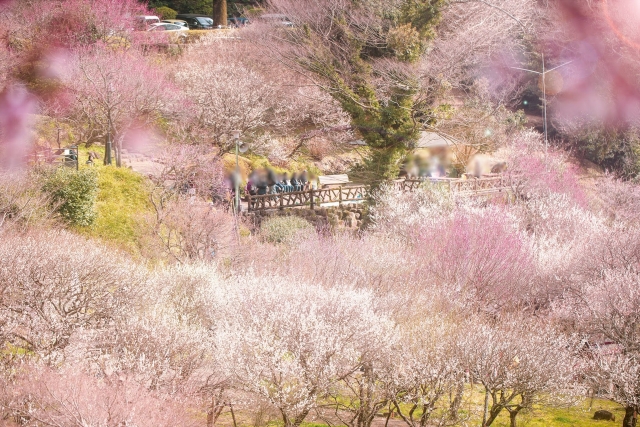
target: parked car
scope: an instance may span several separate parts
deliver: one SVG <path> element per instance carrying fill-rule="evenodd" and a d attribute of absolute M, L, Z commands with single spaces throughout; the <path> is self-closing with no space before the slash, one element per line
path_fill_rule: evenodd
<path fill-rule="evenodd" d="M 174 43 L 185 42 L 188 36 L 189 29 L 186 27 L 174 24 L 166 23 L 159 23 L 153 24 L 148 28 L 147 32 L 156 33 L 163 33 L 168 35 L 169 37 L 168 41 Z"/>
<path fill-rule="evenodd" d="M 250 24 L 251 23 L 249 19 L 244 17 L 233 17 L 229 19 L 228 18 L 227 25 L 229 27 L 233 27 L 238 28 L 243 27 Z"/>
<path fill-rule="evenodd" d="M 187 22 L 183 20 L 173 19 L 168 19 L 166 20 L 162 20 L 161 23 L 165 23 L 177 25 L 184 27 L 188 29 L 188 24 Z"/>
<path fill-rule="evenodd" d="M 294 25 L 292 21 L 285 15 L 281 14 L 264 14 L 259 17 L 266 22 L 274 24 L 281 25 L 287 27 L 293 27 Z"/>
<path fill-rule="evenodd" d="M 175 31 L 184 32 L 188 31 L 188 28 L 180 25 L 160 22 L 155 24 L 150 25 L 147 31 Z"/>
<path fill-rule="evenodd" d="M 176 19 L 181 20 L 187 22 L 189 29 L 194 30 L 206 30 L 213 29 L 214 27 L 213 19 L 209 17 L 203 15 L 195 14 L 180 14 L 176 16 Z"/>
<path fill-rule="evenodd" d="M 137 26 L 139 30 L 143 30 L 149 28 L 150 25 L 160 23 L 160 20 L 158 16 L 137 16 L 136 19 Z"/>

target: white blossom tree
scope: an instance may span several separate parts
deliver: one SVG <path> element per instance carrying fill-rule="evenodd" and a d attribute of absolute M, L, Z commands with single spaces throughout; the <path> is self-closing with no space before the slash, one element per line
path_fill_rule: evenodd
<path fill-rule="evenodd" d="M 226 322 L 217 332 L 218 352 L 224 357 L 238 387 L 267 399 L 280 411 L 285 426 L 299 426 L 317 404 L 317 400 L 328 393 L 340 379 L 360 369 L 363 355 L 361 351 L 368 343 L 376 342 L 385 322 L 373 313 L 371 293 L 340 288 L 328 289 L 301 283 L 290 283 L 286 279 L 268 276 L 258 279 L 245 278 L 226 290 L 223 304 Z"/>
<path fill-rule="evenodd" d="M 572 323 L 576 323 L 581 331 L 585 333 L 590 345 L 591 351 L 587 352 L 588 361 L 587 378 L 596 390 L 601 390 L 603 395 L 623 405 L 626 410 L 623 427 L 635 426 L 640 403 L 639 361 L 640 357 L 640 290 L 638 286 L 640 277 L 633 262 L 614 269 L 603 270 L 600 280 L 595 278 L 580 288 L 573 298 L 569 299 L 561 309 L 564 314 Z"/>
<path fill-rule="evenodd" d="M 404 326 L 401 331 L 395 356 L 396 363 L 390 370 L 387 386 L 391 400 L 397 413 L 409 427 L 423 427 L 431 425 L 440 425 L 458 421 L 458 410 L 462 402 L 465 380 L 465 368 L 457 343 L 458 329 L 449 319 L 431 317 L 418 322 Z M 455 396 L 452 400 L 447 400 L 451 396 Z"/>
<path fill-rule="evenodd" d="M 575 348 L 575 343 L 570 339 L 557 332 L 547 324 L 528 318 L 516 318 L 499 321 L 494 327 L 474 318 L 466 327 L 468 337 L 459 342 L 466 353 L 464 362 L 473 380 L 479 382 L 485 388 L 485 405 L 483 415 L 483 426 L 490 426 L 503 410 L 509 413 L 510 427 L 516 427 L 518 414 L 523 410 L 532 408 L 535 404 L 548 404 L 561 403 L 575 393 L 575 364 L 572 352 Z"/>
<path fill-rule="evenodd" d="M 0 341 L 35 354 L 51 363 L 57 363 L 65 357 L 65 350 L 76 331 L 85 329 L 98 330 L 105 329 L 122 314 L 128 300 L 134 296 L 146 279 L 140 270 L 124 256 L 64 231 L 34 231 L 25 236 L 17 234 L 4 234 L 0 247 Z"/>

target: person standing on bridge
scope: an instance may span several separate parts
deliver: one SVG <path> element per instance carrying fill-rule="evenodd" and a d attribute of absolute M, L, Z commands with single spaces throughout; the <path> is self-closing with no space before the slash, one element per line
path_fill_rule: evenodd
<path fill-rule="evenodd" d="M 267 184 L 269 188 L 269 194 L 276 194 L 277 190 L 276 186 L 277 182 L 277 178 L 276 173 L 272 169 L 268 169 L 267 172 Z"/>

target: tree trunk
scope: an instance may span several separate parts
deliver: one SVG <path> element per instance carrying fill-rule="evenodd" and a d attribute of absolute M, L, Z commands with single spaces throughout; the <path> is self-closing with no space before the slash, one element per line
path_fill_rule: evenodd
<path fill-rule="evenodd" d="M 218 396 L 212 395 L 211 407 L 207 413 L 207 427 L 213 427 L 221 414 L 224 408 L 224 404 L 220 404 L 218 399 L 220 398 L 222 393 L 221 392 Z"/>
<path fill-rule="evenodd" d="M 519 409 L 515 409 L 517 410 L 509 411 L 510 423 L 510 427 L 517 427 L 517 422 L 516 418 L 519 412 Z"/>
<path fill-rule="evenodd" d="M 301 413 L 296 416 L 292 418 L 290 418 L 281 408 L 281 412 L 283 419 L 284 427 L 299 427 L 302 423 L 306 417 L 308 415 L 309 411 L 308 409 L 303 410 Z"/>
<path fill-rule="evenodd" d="M 218 26 L 227 27 L 227 0 L 213 0 L 213 16 L 214 26 Z"/>
<path fill-rule="evenodd" d="M 231 404 L 229 404 L 230 411 L 232 416 L 233 426 L 233 427 L 237 427 L 237 424 L 235 414 L 233 409 L 233 405 Z"/>
<path fill-rule="evenodd" d="M 637 408 L 634 406 L 627 406 L 625 409 L 625 416 L 623 420 L 623 427 L 636 427 L 637 421 Z"/>
<path fill-rule="evenodd" d="M 486 387 L 485 390 L 485 394 L 483 410 L 482 427 L 486 427 L 487 425 L 487 420 L 489 404 L 489 391 Z"/>
<path fill-rule="evenodd" d="M 464 385 L 465 383 L 464 378 L 459 378 L 455 396 L 452 400 L 449 411 L 451 412 L 449 416 L 451 420 L 457 420 L 458 416 L 458 412 L 461 405 L 464 392 Z"/>
<path fill-rule="evenodd" d="M 121 153 L 122 147 L 122 143 L 121 141 L 117 141 L 115 145 L 116 166 L 117 168 L 122 167 L 122 151 Z"/>
<path fill-rule="evenodd" d="M 489 427 L 496 419 L 502 410 L 502 406 L 497 406 L 492 408 L 489 412 L 489 417 L 486 423 L 483 427 Z"/>

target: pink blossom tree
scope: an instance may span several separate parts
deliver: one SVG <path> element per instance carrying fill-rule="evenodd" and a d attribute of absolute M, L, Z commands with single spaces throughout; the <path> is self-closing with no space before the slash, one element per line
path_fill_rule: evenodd
<path fill-rule="evenodd" d="M 114 142 L 117 167 L 122 165 L 121 153 L 126 130 L 132 127 L 153 127 L 160 118 L 169 116 L 181 101 L 174 91 L 163 70 L 151 65 L 141 53 L 133 49 L 126 50 L 108 48 L 102 44 L 89 49 L 80 49 L 75 52 L 71 72 L 65 76 L 65 83 L 74 96 L 77 102 L 76 118 L 79 122 L 79 126 L 84 129 L 84 141 L 91 143 L 96 139 L 105 141 L 108 145 Z M 110 163 L 111 153 L 107 150 L 105 156 L 105 163 Z"/>
<path fill-rule="evenodd" d="M 82 427 L 90 425 L 133 425 L 145 427 L 193 426 L 197 425 L 183 402 L 152 393 L 125 377 L 99 378 L 89 375 L 74 367 L 58 370 L 25 364 L 15 378 L 0 391 L 0 407 L 3 413 L 3 420 L 12 419 L 22 426 Z"/>

